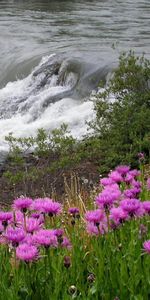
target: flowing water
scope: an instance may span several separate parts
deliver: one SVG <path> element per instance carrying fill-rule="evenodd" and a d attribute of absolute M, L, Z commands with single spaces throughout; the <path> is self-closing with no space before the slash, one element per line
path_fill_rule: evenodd
<path fill-rule="evenodd" d="M 11 131 L 17 136 L 34 135 L 38 128 L 52 129 L 59 126 L 63 123 L 68 123 L 72 134 L 80 138 L 86 131 L 85 121 L 89 120 L 94 116 L 93 107 L 93 103 L 89 98 L 92 90 L 96 90 L 101 79 L 107 81 L 107 77 L 116 64 L 120 51 L 132 49 L 138 54 L 145 53 L 146 57 L 150 58 L 150 0 L 73 0 L 6 0 L 0 0 L 0 151 L 5 150 L 7 146 L 3 138 Z"/>

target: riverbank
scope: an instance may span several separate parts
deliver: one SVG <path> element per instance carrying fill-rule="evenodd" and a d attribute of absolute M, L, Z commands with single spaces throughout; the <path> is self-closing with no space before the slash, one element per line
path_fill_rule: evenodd
<path fill-rule="evenodd" d="M 12 200 L 22 195 L 29 196 L 33 198 L 42 197 L 51 197 L 62 202 L 66 196 L 66 194 L 73 193 L 74 194 L 80 192 L 85 197 L 94 187 L 98 185 L 99 181 L 99 167 L 96 161 L 90 161 L 87 159 L 80 161 L 80 163 L 73 166 L 61 168 L 51 171 L 49 167 L 57 161 L 57 156 L 51 156 L 44 158 L 35 158 L 34 154 L 30 154 L 25 157 L 23 165 L 19 166 L 15 165 L 10 159 L 7 159 L 0 171 L 0 203 L 3 205 L 11 204 Z"/>

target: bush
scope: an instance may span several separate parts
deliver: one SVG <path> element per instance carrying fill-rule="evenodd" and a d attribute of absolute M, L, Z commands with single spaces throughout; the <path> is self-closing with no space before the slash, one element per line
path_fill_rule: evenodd
<path fill-rule="evenodd" d="M 137 152 L 144 152 L 147 158 L 149 156 L 150 142 L 150 62 L 143 56 L 137 58 L 131 50 L 128 54 L 123 53 L 119 59 L 119 67 L 114 71 L 113 77 L 110 81 L 108 86 L 105 91 L 98 94 L 95 105 L 96 119 L 91 126 L 95 129 L 96 138 L 99 142 L 100 147 L 103 154 L 104 159 L 102 162 L 104 172 L 110 167 L 113 167 L 120 162 L 135 165 L 137 160 Z M 111 101 L 112 95 L 115 99 L 115 101 Z"/>

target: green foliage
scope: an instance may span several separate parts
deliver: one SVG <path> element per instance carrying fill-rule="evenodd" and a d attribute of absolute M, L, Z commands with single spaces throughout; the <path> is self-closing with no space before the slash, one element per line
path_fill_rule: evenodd
<path fill-rule="evenodd" d="M 106 90 L 98 95 L 95 106 L 96 115 L 96 119 L 92 126 L 95 130 L 97 140 L 99 139 L 100 148 L 104 155 L 103 168 L 105 170 L 119 163 L 128 163 L 135 164 L 138 152 L 144 152 L 148 157 L 150 148 L 150 62 L 143 56 L 137 58 L 131 50 L 128 54 L 123 53 L 120 57 L 118 67 L 115 71 L 112 79 L 110 80 L 109 85 Z M 113 95 L 116 101 L 111 101 L 112 95 Z"/>
<path fill-rule="evenodd" d="M 73 165 L 77 164 L 80 160 L 80 156 L 76 148 L 78 143 L 70 134 L 66 125 L 62 123 L 61 127 L 50 132 L 47 131 L 42 128 L 38 130 L 36 137 L 18 138 L 14 137 L 11 132 L 5 139 L 9 144 L 10 149 L 9 154 L 10 167 L 11 165 L 15 171 L 11 170 L 7 170 L 4 172 L 4 176 L 10 184 L 16 184 L 22 181 L 26 182 L 31 180 L 33 183 L 37 180 L 42 176 L 44 176 L 48 173 L 52 173 L 59 169 L 65 169 Z"/>
<path fill-rule="evenodd" d="M 4 177 L 7 178 L 7 179 L 11 185 L 15 185 L 23 181 L 24 180 L 24 176 L 26 174 L 22 171 L 17 171 L 15 175 L 14 173 L 10 171 L 6 171 L 4 174 Z"/>

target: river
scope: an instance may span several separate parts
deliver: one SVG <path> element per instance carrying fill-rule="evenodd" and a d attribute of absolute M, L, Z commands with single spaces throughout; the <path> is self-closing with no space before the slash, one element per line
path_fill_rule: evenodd
<path fill-rule="evenodd" d="M 145 53 L 146 57 L 150 58 L 150 0 L 93 0 L 89 1 L 85 0 L 65 0 L 44 1 L 36 0 L 0 0 L 0 149 L 4 151 L 7 147 L 4 138 L 9 132 L 13 132 L 17 136 L 21 136 L 34 135 L 38 128 L 42 127 L 48 130 L 59 126 L 64 122 L 68 123 L 72 134 L 80 138 L 86 131 L 85 121 L 91 120 L 94 115 L 93 108 L 93 102 L 87 98 L 92 90 L 97 88 L 98 82 L 90 85 L 91 76 L 95 75 L 100 77 L 100 69 L 103 77 L 107 77 L 107 75 L 117 63 L 120 52 L 132 49 L 138 54 Z M 45 66 L 49 65 L 54 58 L 55 61 L 60 60 L 59 70 L 49 73 L 46 68 L 46 77 L 45 74 Z M 70 63 L 69 72 L 63 81 L 58 77 L 65 65 Z M 72 93 L 73 86 L 77 91 L 77 83 L 78 81 L 81 93 Z M 74 67 L 75 63 L 78 67 Z"/>

